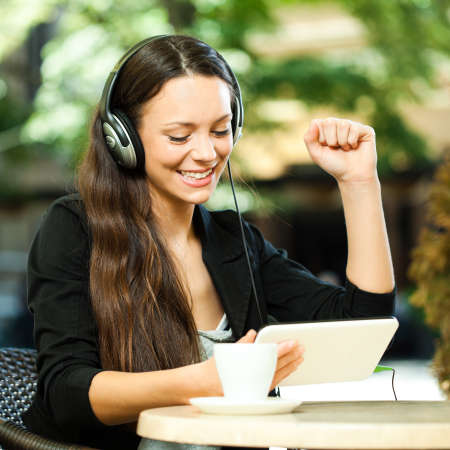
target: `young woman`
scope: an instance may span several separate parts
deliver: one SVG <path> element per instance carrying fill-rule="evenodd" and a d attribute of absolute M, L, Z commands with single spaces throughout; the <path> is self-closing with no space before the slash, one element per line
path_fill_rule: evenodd
<path fill-rule="evenodd" d="M 187 36 L 160 36 L 140 44 L 125 56 L 111 74 L 92 125 L 90 145 L 80 169 L 78 179 L 79 192 L 57 199 L 47 211 L 30 250 L 28 274 L 29 304 L 35 318 L 35 340 L 38 351 L 39 382 L 35 400 L 23 417 L 26 426 L 42 435 L 101 448 L 135 449 L 140 441 L 132 429 L 141 410 L 165 405 L 188 404 L 191 397 L 223 395 L 211 350 L 213 341 L 253 342 L 261 323 L 252 291 L 237 215 L 234 211 L 208 211 L 201 205 L 211 197 L 229 158 L 242 121 L 239 86 L 224 59 L 207 44 Z M 287 258 L 286 252 L 274 248 L 252 224 L 243 223 L 263 320 L 291 321 L 392 315 L 395 287 L 376 166 L 375 134 L 371 128 L 345 119 L 314 120 L 304 138 L 313 160 L 336 179 L 342 196 L 348 236 L 347 282 L 343 288 L 319 280 L 303 266 Z M 303 349 L 296 341 L 278 344 L 278 362 L 272 389 L 301 364 Z M 158 448 L 163 443 L 143 441 L 145 448 Z"/>

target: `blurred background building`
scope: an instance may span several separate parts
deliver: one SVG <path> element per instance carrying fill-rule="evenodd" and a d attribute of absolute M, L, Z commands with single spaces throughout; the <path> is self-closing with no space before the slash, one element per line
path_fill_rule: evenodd
<path fill-rule="evenodd" d="M 372 125 L 377 133 L 378 168 L 383 190 L 383 200 L 398 289 L 397 314 L 402 325 L 390 350 L 391 358 L 432 358 L 435 333 L 424 324 L 423 311 L 411 305 L 408 298 L 415 287 L 407 274 L 413 248 L 417 245 L 420 230 L 427 225 L 427 205 L 433 174 L 450 148 L 450 110 L 449 9 L 446 2 L 423 0 L 381 1 L 257 0 L 152 0 L 137 2 L 130 0 L 14 0 L 0 4 L 0 346 L 32 346 L 32 319 L 26 308 L 26 254 L 43 212 L 51 202 L 72 187 L 75 169 L 86 147 L 89 121 L 109 70 L 127 47 L 150 35 L 165 33 L 191 34 L 215 46 L 227 59 L 239 78 L 245 103 L 245 132 L 232 156 L 234 172 L 239 178 L 239 201 L 247 219 L 253 221 L 276 246 L 287 248 L 291 258 L 299 261 L 316 274 L 339 284 L 344 282 L 347 253 L 344 217 L 335 181 L 311 162 L 302 138 L 312 118 L 331 116 L 345 117 Z M 210 208 L 234 207 L 226 180 L 209 203 Z"/>

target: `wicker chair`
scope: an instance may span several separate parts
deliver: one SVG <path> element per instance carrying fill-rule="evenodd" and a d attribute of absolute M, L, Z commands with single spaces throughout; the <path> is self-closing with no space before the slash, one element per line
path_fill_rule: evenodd
<path fill-rule="evenodd" d="M 0 449 L 9 450 L 63 450 L 67 449 L 76 450 L 90 450 L 86 447 L 59 442 L 44 438 L 27 430 L 20 416 L 30 405 L 36 390 L 37 382 L 37 376 L 35 363 L 37 354 L 35 349 L 0 348 Z"/>

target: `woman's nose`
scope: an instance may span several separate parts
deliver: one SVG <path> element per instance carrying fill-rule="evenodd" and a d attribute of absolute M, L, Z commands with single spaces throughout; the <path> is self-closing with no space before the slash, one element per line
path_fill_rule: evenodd
<path fill-rule="evenodd" d="M 192 158 L 197 160 L 210 161 L 215 159 L 217 155 L 214 145 L 214 141 L 212 137 L 208 136 L 199 136 L 193 143 L 193 147 L 191 151 Z"/>

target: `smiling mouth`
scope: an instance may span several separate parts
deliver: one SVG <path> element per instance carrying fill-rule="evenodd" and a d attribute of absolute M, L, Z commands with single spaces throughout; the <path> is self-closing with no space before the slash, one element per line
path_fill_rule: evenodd
<path fill-rule="evenodd" d="M 203 172 L 198 172 L 183 171 L 181 170 L 177 172 L 181 173 L 184 177 L 187 177 L 195 179 L 201 179 L 205 178 L 211 174 L 213 170 L 213 168 L 211 168 Z"/>

